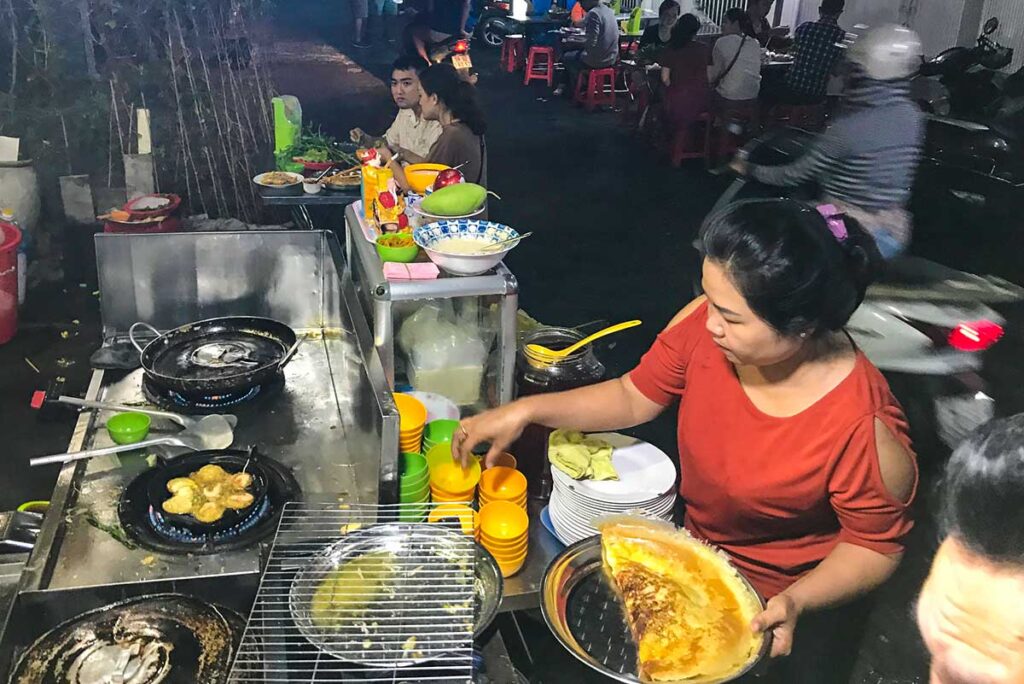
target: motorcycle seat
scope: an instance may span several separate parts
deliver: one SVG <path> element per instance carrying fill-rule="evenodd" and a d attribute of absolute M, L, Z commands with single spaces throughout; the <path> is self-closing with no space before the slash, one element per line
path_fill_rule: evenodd
<path fill-rule="evenodd" d="M 869 288 L 872 295 L 907 299 L 953 301 L 965 301 L 989 303 L 1016 301 L 1024 298 L 1024 288 L 1000 278 L 988 275 L 982 276 L 964 272 L 918 257 L 900 257 L 887 263 L 883 272 Z"/>

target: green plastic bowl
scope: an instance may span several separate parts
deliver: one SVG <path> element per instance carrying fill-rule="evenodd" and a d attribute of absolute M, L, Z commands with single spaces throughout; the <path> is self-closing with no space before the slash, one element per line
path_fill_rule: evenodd
<path fill-rule="evenodd" d="M 451 442 L 454 434 L 459 428 L 460 424 L 458 420 L 444 419 L 437 419 L 426 424 L 424 435 L 424 443 L 428 443 L 432 446 L 444 442 Z"/>
<path fill-rule="evenodd" d="M 376 247 L 378 254 L 383 262 L 409 263 L 415 260 L 419 252 L 419 247 L 414 243 L 407 247 L 389 247 L 380 243 L 380 240 L 387 236 L 382 235 L 377 238 Z"/>
<path fill-rule="evenodd" d="M 110 417 L 106 424 L 107 431 L 113 441 L 117 444 L 121 445 L 137 443 L 147 438 L 151 423 L 151 419 L 149 415 L 132 412 L 125 413 L 118 413 Z"/>
<path fill-rule="evenodd" d="M 401 477 L 403 482 L 419 480 L 419 476 L 423 476 L 428 474 L 428 466 L 427 459 L 420 453 L 401 453 Z"/>

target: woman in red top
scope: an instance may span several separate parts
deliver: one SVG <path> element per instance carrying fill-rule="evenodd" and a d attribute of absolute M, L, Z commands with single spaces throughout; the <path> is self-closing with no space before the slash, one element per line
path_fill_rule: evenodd
<path fill-rule="evenodd" d="M 686 505 L 685 524 L 692 533 L 722 548 L 768 599 L 766 610 L 753 621 L 752 629 L 773 632 L 772 656 L 789 654 L 800 615 L 834 608 L 872 591 L 896 570 L 911 523 L 908 508 L 916 489 L 917 470 L 903 415 L 882 377 L 842 329 L 862 299 L 879 258 L 871 238 L 850 219 L 826 221 L 819 213 L 789 199 L 740 202 L 708 220 L 702 232 L 704 296 L 685 307 L 661 334 L 635 370 L 621 378 L 564 393 L 532 396 L 463 421 L 453 445 L 458 456 L 464 459 L 478 443 L 490 442 L 489 460 L 508 447 L 529 423 L 594 431 L 628 428 L 651 420 L 677 399 L 682 496 Z M 811 674 L 787 675 L 783 681 L 833 682 L 831 664 L 812 653 L 797 658 Z M 820 642 L 819 628 L 799 632 L 805 642 Z M 855 642 L 837 646 L 855 652 Z M 838 647 L 834 644 L 814 647 L 821 651 Z"/>

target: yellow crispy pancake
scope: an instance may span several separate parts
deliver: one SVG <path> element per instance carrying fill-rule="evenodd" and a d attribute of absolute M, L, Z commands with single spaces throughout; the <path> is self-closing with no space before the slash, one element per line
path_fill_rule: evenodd
<path fill-rule="evenodd" d="M 604 565 L 614 580 L 626 607 L 627 619 L 638 648 L 638 674 L 643 681 L 662 682 L 688 679 L 712 680 L 738 672 L 758 654 L 763 636 L 751 632 L 750 622 L 760 610 L 760 603 L 722 554 L 693 538 L 684 530 L 673 530 L 641 520 L 636 522 L 623 518 L 621 522 L 601 526 Z"/>

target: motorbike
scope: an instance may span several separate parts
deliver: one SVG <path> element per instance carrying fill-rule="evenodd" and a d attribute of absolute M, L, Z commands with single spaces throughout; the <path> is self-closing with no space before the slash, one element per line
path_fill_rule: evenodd
<path fill-rule="evenodd" d="M 473 68 L 472 58 L 469 53 L 470 49 L 469 40 L 458 36 L 453 36 L 445 40 L 428 46 L 428 54 L 432 63 L 438 64 L 446 62 L 451 64 L 463 79 L 475 83 L 476 77 Z"/>
<path fill-rule="evenodd" d="M 469 19 L 467 23 L 467 30 L 486 48 L 500 48 L 506 36 L 525 32 L 524 24 L 511 16 L 513 0 L 473 0 Z M 542 16 L 552 11 L 560 11 L 552 0 L 527 0 L 526 16 Z M 567 17 L 569 13 L 560 9 Z"/>
<path fill-rule="evenodd" d="M 1007 77 L 998 71 L 1012 62 L 1013 50 L 992 41 L 989 37 L 1000 25 L 994 16 L 986 22 L 976 47 L 952 47 L 923 64 L 913 84 L 915 97 L 928 116 L 926 142 L 920 172 L 922 186 L 936 190 L 922 196 L 921 210 L 934 212 L 937 217 L 971 211 L 971 219 L 997 223 L 1004 217 L 1015 215 L 1024 194 L 1024 68 Z"/>
<path fill-rule="evenodd" d="M 967 433 L 994 417 L 995 404 L 982 377 L 984 354 L 1002 338 L 1007 320 L 992 306 L 1024 301 L 1024 288 L 992 275 L 978 276 L 915 257 L 902 257 L 887 263 L 884 275 L 868 288 L 864 300 L 845 327 L 861 351 L 885 374 L 908 415 L 916 445 L 933 447 L 936 436 L 949 448 L 958 444 Z M 792 128 L 771 133 L 747 145 L 741 154 L 760 166 L 786 164 L 804 153 L 812 134 Z M 719 211 L 735 199 L 787 196 L 810 203 L 817 196 L 814 187 L 788 188 L 769 187 L 745 177 L 737 177 L 716 203 L 711 212 Z"/>

